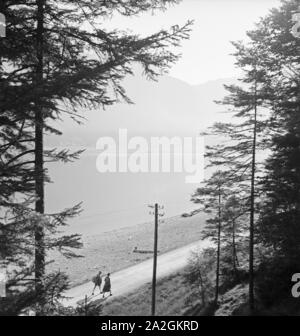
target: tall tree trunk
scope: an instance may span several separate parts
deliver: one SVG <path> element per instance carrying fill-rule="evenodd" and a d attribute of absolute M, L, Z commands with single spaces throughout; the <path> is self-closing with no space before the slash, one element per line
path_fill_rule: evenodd
<path fill-rule="evenodd" d="M 43 138 L 43 126 L 44 120 L 42 102 L 42 97 L 37 97 L 35 108 L 35 190 L 37 199 L 35 205 L 36 212 L 43 214 L 44 212 L 44 185 Z M 42 222 L 38 222 L 35 231 L 35 272 L 36 290 L 37 294 L 40 298 L 40 304 L 43 308 L 43 278 L 45 270 L 45 259 L 44 236 L 44 230 Z M 43 85 L 43 50 L 44 28 L 44 14 L 45 0 L 36 0 L 37 10 L 36 50 L 37 61 L 36 72 L 36 85 L 39 87 Z"/>
<path fill-rule="evenodd" d="M 217 254 L 217 258 L 216 277 L 216 281 L 215 298 L 215 302 L 217 305 L 219 294 L 219 286 L 220 268 L 220 256 L 221 238 L 221 191 L 219 186 L 219 197 L 218 201 L 219 205 L 218 210 L 218 233 Z"/>
<path fill-rule="evenodd" d="M 202 305 L 205 306 L 206 302 L 206 292 L 203 279 L 202 274 L 201 267 L 201 263 L 198 258 L 198 267 L 199 281 L 199 285 L 201 293 Z"/>
<path fill-rule="evenodd" d="M 237 258 L 236 247 L 235 230 L 235 220 L 233 220 L 232 223 L 232 256 L 233 268 L 236 276 L 237 272 L 237 262 L 236 264 Z"/>
<path fill-rule="evenodd" d="M 199 271 L 198 269 L 199 275 L 199 285 L 201 293 L 202 305 L 205 306 L 206 302 L 206 293 L 204 284 L 201 272 L 200 265 L 199 267 Z"/>
<path fill-rule="evenodd" d="M 254 312 L 254 299 L 255 301 L 254 294 L 254 223 L 255 201 L 255 179 L 256 157 L 256 149 L 257 127 L 257 81 L 255 81 L 254 88 L 254 114 L 253 137 L 252 159 L 251 180 L 251 186 L 250 209 L 250 223 L 249 234 L 250 237 L 249 242 L 249 305 L 250 313 L 253 314 Z"/>

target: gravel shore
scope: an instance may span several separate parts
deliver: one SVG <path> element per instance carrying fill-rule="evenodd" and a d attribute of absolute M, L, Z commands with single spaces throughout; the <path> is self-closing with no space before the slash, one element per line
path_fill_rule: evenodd
<path fill-rule="evenodd" d="M 78 285 L 85 282 L 89 281 L 99 269 L 104 273 L 114 272 L 140 262 L 144 260 L 152 257 L 152 253 L 133 253 L 135 246 L 139 250 L 153 251 L 153 234 L 154 226 L 153 222 L 139 224 L 134 226 L 106 232 L 93 236 L 83 236 L 84 248 L 78 251 L 83 257 L 69 260 L 59 255 L 53 257 L 54 261 L 49 267 L 51 270 L 58 269 L 65 272 L 69 275 L 72 286 Z M 183 246 L 196 241 L 200 239 L 200 234 L 206 219 L 201 213 L 191 217 L 185 217 L 177 216 L 165 219 L 164 222 L 159 224 L 159 233 L 158 248 L 160 254 Z"/>

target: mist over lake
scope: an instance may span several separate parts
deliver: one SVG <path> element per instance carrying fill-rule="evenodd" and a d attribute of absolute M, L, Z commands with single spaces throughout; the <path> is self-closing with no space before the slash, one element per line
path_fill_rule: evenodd
<path fill-rule="evenodd" d="M 190 202 L 190 196 L 195 188 L 195 184 L 185 184 L 186 173 L 107 173 L 99 173 L 96 168 L 97 151 L 87 150 L 77 162 L 66 164 L 57 163 L 49 165 L 49 172 L 54 183 L 47 185 L 48 197 L 46 202 L 47 212 L 54 212 L 73 205 L 82 201 L 84 210 L 80 216 L 70 221 L 70 227 L 66 230 L 87 235 L 91 235 L 152 220 L 147 205 L 156 201 L 165 206 L 166 216 L 170 217 L 194 209 L 195 205 Z M 64 190 L 63 194 L 58 190 Z"/>
<path fill-rule="evenodd" d="M 198 136 L 200 132 L 217 120 L 226 120 L 226 114 L 222 114 L 223 108 L 214 103 L 214 99 L 221 99 L 225 92 L 223 85 L 234 82 L 234 78 L 211 81 L 200 85 L 193 85 L 169 76 L 164 76 L 154 83 L 147 80 L 138 75 L 125 79 L 126 91 L 135 104 L 120 103 L 101 111 L 84 111 L 85 120 L 83 125 L 78 125 L 67 118 L 61 125 L 62 136 L 51 137 L 47 140 L 49 147 L 70 148 L 74 151 L 78 149 L 85 149 L 79 160 L 69 164 L 57 163 L 48 164 L 49 174 L 53 183 L 47 185 L 47 191 L 46 208 L 48 212 L 55 212 L 80 202 L 84 211 L 78 217 L 71 220 L 66 232 L 74 232 L 91 235 L 119 228 L 146 222 L 153 220 L 149 213 L 147 205 L 156 202 L 165 206 L 165 217 L 175 216 L 193 210 L 196 206 L 190 201 L 190 197 L 199 184 L 185 184 L 185 179 L 188 173 L 161 172 L 157 173 L 99 173 L 96 168 L 97 155 L 101 152 L 96 150 L 96 143 L 99 138 L 109 136 L 118 141 L 118 133 L 120 128 L 128 130 L 128 139 L 135 136 L 140 136 L 148 141 L 151 136 L 163 136 L 168 138 L 189 136 L 194 139 Z"/>

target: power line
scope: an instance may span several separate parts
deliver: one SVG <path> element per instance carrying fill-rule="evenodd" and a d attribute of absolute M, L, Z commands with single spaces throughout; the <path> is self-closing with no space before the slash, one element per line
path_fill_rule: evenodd
<path fill-rule="evenodd" d="M 142 204 L 134 207 L 128 208 L 111 210 L 97 213 L 85 216 L 82 216 L 78 217 L 78 220 L 82 220 L 96 217 L 101 216 L 118 213 L 133 211 L 137 210 L 136 209 L 145 207 L 148 204 L 144 203 Z M 185 201 L 170 201 L 166 207 L 169 205 L 179 204 L 186 205 L 187 202 Z"/>
<path fill-rule="evenodd" d="M 110 214 L 119 213 L 123 212 L 134 211 L 138 208 L 146 207 L 144 206 L 147 204 L 144 204 L 142 205 L 130 208 L 125 209 L 111 210 L 98 213 L 92 214 L 93 215 L 83 216 L 79 217 L 78 220 L 86 219 L 96 217 Z"/>

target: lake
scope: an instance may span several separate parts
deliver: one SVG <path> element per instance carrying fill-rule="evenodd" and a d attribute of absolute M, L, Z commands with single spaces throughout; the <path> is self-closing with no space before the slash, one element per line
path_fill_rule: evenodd
<path fill-rule="evenodd" d="M 88 149 L 79 160 L 69 164 L 57 163 L 49 164 L 48 169 L 53 182 L 46 187 L 46 211 L 50 213 L 58 211 L 83 201 L 83 212 L 76 218 L 70 220 L 70 226 L 65 231 L 70 232 L 76 232 L 85 235 L 92 235 L 153 220 L 153 215 L 149 214 L 150 209 L 146 206 L 156 202 L 164 206 L 165 217 L 169 217 L 193 210 L 197 207 L 190 201 L 190 196 L 198 185 L 185 183 L 186 173 L 99 173 L 96 168 L 97 151 Z"/>

